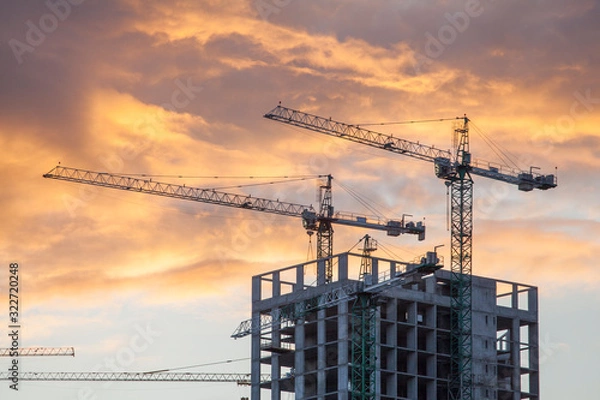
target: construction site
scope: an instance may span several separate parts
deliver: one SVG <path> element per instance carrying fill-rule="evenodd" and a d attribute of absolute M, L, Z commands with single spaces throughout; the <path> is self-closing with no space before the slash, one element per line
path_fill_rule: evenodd
<path fill-rule="evenodd" d="M 0 351 L 0 400 L 527 400 L 600 399 L 596 367 L 600 346 L 600 270 L 595 268 L 600 248 L 600 0 L 577 1 L 381 0 L 250 0 L 240 1 L 41 0 L 2 2 L 2 74 L 0 78 L 2 162 L 0 297 L 4 297 Z"/>
<path fill-rule="evenodd" d="M 450 260 L 447 266 L 438 252 L 439 245 L 410 262 L 375 256 L 377 241 L 367 234 L 362 238 L 360 251 L 333 252 L 333 224 L 385 232 L 388 236 L 411 235 L 421 241 L 425 239 L 425 224 L 405 219 L 384 220 L 364 215 L 335 211 L 332 201 L 332 175 L 321 176 L 318 208 L 301 204 L 160 182 L 150 179 L 58 166 L 46 174 L 47 178 L 300 218 L 309 236 L 316 234 L 316 259 L 254 275 L 251 284 L 252 317 L 241 323 L 231 336 L 235 339 L 250 337 L 251 370 L 240 374 L 144 373 L 22 373 L 22 380 L 161 381 L 233 382 L 251 386 L 251 400 L 294 398 L 298 400 L 497 400 L 540 399 L 538 293 L 535 286 L 474 275 L 472 265 L 473 177 L 477 176 L 515 185 L 520 191 L 545 190 L 556 187 L 556 176 L 504 168 L 472 159 L 469 144 L 469 120 L 466 116 L 454 119 L 453 151 L 444 150 L 284 107 L 280 104 L 263 116 L 268 119 L 431 163 L 436 176 L 444 182 L 449 191 Z M 73 350 L 39 348 L 20 355 L 75 355 Z"/>
<path fill-rule="evenodd" d="M 252 399 L 282 399 L 284 393 L 294 393 L 298 399 L 377 399 L 388 400 L 407 399 L 440 400 L 449 398 L 452 375 L 451 272 L 441 269 L 436 254 L 432 252 L 418 264 L 404 264 L 397 261 L 374 257 L 364 254 L 342 253 L 330 258 L 335 266 L 334 280 L 327 284 L 323 281 L 311 287 L 305 281 L 306 271 L 325 271 L 325 260 L 297 265 L 255 276 L 252 287 L 253 321 L 262 321 L 260 330 L 250 330 L 252 341 Z M 472 357 L 470 361 L 472 399 L 539 399 L 537 289 L 531 286 L 473 276 L 471 289 L 473 302 L 471 331 Z M 357 275 L 366 265 L 367 271 L 360 280 L 348 278 Z M 264 383 L 258 378 L 265 373 L 272 377 Z"/>

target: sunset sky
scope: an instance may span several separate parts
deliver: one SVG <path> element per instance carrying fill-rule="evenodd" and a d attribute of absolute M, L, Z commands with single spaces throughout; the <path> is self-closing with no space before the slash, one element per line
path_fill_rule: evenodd
<path fill-rule="evenodd" d="M 253 275 L 308 260 L 308 239 L 299 219 L 43 179 L 42 175 L 58 164 L 103 172 L 170 175 L 157 180 L 316 205 L 317 180 L 262 186 L 234 187 L 279 179 L 240 179 L 246 177 L 333 174 L 335 209 L 372 214 L 343 188 L 353 189 L 389 219 L 408 214 L 427 223 L 427 238 L 423 243 L 408 235 L 395 238 L 350 227 L 336 227 L 334 252 L 348 251 L 366 232 L 405 262 L 439 245 L 449 267 L 449 233 L 446 228 L 446 187 L 434 174 L 432 164 L 268 121 L 261 116 L 279 104 L 353 124 L 447 118 L 466 115 L 472 120 L 471 147 L 474 158 L 502 162 L 487 143 L 492 141 L 523 170 L 538 166 L 543 173 L 559 173 L 557 189 L 524 193 L 513 186 L 477 177 L 475 184 L 474 274 L 539 286 L 541 395 L 544 400 L 597 399 L 600 316 L 600 129 L 600 0 L 478 1 L 353 0 L 343 1 L 263 0 L 241 1 L 42 0 L 1 2 L 0 8 L 0 144 L 2 173 L 0 261 L 0 332 L 8 331 L 8 263 L 19 262 L 21 346 L 75 346 L 76 358 L 21 359 L 23 371 L 144 371 L 200 365 L 196 372 L 249 372 L 250 339 L 229 339 L 237 324 L 250 316 L 250 280 Z M 108 384 L 21 382 L 18 394 L 0 381 L 0 399 L 196 399 L 227 400 L 249 395 L 249 389 L 226 383 Z M 451 148 L 452 122 L 372 127 L 390 134 L 445 149 Z M 0 360 L 2 370 L 9 368 L 9 358 Z M 0 347 L 7 347 L 10 339 L 4 334 Z"/>

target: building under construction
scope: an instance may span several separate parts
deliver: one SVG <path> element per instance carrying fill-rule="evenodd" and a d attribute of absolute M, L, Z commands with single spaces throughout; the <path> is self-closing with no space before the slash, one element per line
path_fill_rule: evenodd
<path fill-rule="evenodd" d="M 451 354 L 451 272 L 441 269 L 436 254 L 432 253 L 413 264 L 351 253 L 342 253 L 329 258 L 296 265 L 254 276 L 252 284 L 252 320 L 246 327 L 242 324 L 234 336 L 252 335 L 252 400 L 267 399 L 319 399 L 330 400 L 375 399 L 390 400 L 409 399 L 446 400 L 450 398 Z M 471 326 L 472 358 L 469 363 L 473 399 L 539 399 L 539 357 L 537 288 L 527 285 L 472 276 L 472 322 Z M 259 378 L 266 373 L 272 376 L 268 383 Z M 334 273 L 325 280 L 327 269 Z"/>

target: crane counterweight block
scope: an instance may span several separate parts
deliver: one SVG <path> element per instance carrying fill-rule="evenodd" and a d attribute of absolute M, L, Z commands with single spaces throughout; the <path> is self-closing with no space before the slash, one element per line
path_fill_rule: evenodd
<path fill-rule="evenodd" d="M 387 233 L 388 236 L 398 236 L 403 233 L 409 233 L 418 235 L 418 240 L 422 242 L 425 238 L 425 225 L 421 221 L 415 222 L 410 221 L 405 224 L 401 221 L 390 221 L 386 224 L 388 228 Z"/>
<path fill-rule="evenodd" d="M 438 178 L 443 179 L 450 179 L 450 178 L 454 172 L 449 158 L 437 157 L 434 161 L 434 168 L 435 174 Z"/>
<path fill-rule="evenodd" d="M 522 191 L 531 191 L 536 188 L 542 190 L 547 190 L 556 187 L 556 179 L 553 174 L 547 175 L 539 175 L 534 177 L 532 173 L 522 173 L 518 175 L 519 182 L 518 185 L 518 189 Z"/>
<path fill-rule="evenodd" d="M 318 228 L 318 221 L 319 219 L 317 213 L 311 210 L 307 209 L 305 209 L 301 214 L 303 225 L 304 228 L 309 231 L 316 231 Z"/>

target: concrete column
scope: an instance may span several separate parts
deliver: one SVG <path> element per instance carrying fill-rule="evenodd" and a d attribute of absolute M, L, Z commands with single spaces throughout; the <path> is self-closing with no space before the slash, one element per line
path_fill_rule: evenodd
<path fill-rule="evenodd" d="M 398 368 L 397 363 L 397 314 L 397 299 L 390 299 L 386 305 L 387 311 L 387 320 L 394 322 L 387 327 L 387 344 L 392 348 L 388 350 L 387 365 L 382 367 L 391 371 L 397 371 Z M 386 383 L 387 391 L 393 396 L 398 393 L 397 380 L 396 376 L 394 375 Z"/>
<path fill-rule="evenodd" d="M 520 358 L 520 341 L 521 343 L 520 334 L 520 321 L 517 317 L 512 320 L 512 325 L 510 334 L 511 346 L 511 357 L 513 361 L 512 388 L 515 391 L 513 395 L 513 400 L 520 400 L 521 398 L 520 394 L 521 388 L 520 367 L 521 363 Z"/>
<path fill-rule="evenodd" d="M 412 325 L 410 329 L 407 333 L 407 347 L 410 351 L 407 358 L 407 372 L 415 377 L 408 380 L 408 386 L 407 390 L 408 398 L 413 399 L 418 398 L 418 384 L 416 376 L 418 372 L 417 348 L 417 304 L 413 302 L 409 304 L 407 308 L 408 314 L 408 322 Z"/>
<path fill-rule="evenodd" d="M 325 262 L 324 260 L 320 260 L 318 261 L 317 262 L 317 285 L 319 286 L 324 285 L 326 284 L 325 267 Z"/>
<path fill-rule="evenodd" d="M 378 283 L 379 273 L 379 266 L 378 259 L 372 259 L 372 279 L 373 284 Z"/>
<path fill-rule="evenodd" d="M 281 295 L 280 271 L 274 271 L 272 275 L 273 278 L 272 283 L 272 296 L 273 298 L 278 297 Z"/>
<path fill-rule="evenodd" d="M 305 376 L 304 378 L 305 370 L 304 350 L 305 344 L 305 331 L 303 323 L 299 322 L 295 327 L 295 353 L 294 355 L 295 359 L 294 363 L 295 373 L 295 397 L 298 399 L 305 399 L 305 392 L 304 388 L 305 384 Z"/>
<path fill-rule="evenodd" d="M 261 281 L 260 276 L 253 276 L 252 279 L 252 303 L 257 302 L 261 300 Z"/>
<path fill-rule="evenodd" d="M 304 288 L 304 272 L 305 264 L 303 264 L 296 267 L 296 282 L 294 287 L 294 291 L 302 291 Z"/>
<path fill-rule="evenodd" d="M 346 252 L 345 254 L 341 254 L 338 258 L 338 276 L 340 281 L 347 280 L 348 278 L 348 255 Z"/>
<path fill-rule="evenodd" d="M 349 322 L 348 317 L 348 302 L 344 301 L 338 305 L 338 372 L 338 400 L 349 400 L 349 393 L 348 388 L 349 376 L 348 372 L 349 364 L 349 347 L 348 326 Z"/>
<path fill-rule="evenodd" d="M 535 312 L 536 318 L 536 320 L 539 320 L 538 303 L 538 288 L 533 287 L 528 290 L 528 311 L 533 312 Z"/>
<path fill-rule="evenodd" d="M 260 357 L 260 333 L 254 331 L 251 336 L 251 400 L 260 400 L 260 376 L 261 372 Z M 257 311 L 252 316 L 252 324 L 259 323 L 260 321 L 260 315 Z"/>
<path fill-rule="evenodd" d="M 326 363 L 326 352 L 325 343 L 326 341 L 325 310 L 319 310 L 317 313 L 317 379 L 317 394 L 319 398 L 324 398 L 326 390 L 326 377 L 325 373 Z"/>
<path fill-rule="evenodd" d="M 272 379 L 271 388 L 271 400 L 281 400 L 280 383 L 281 372 L 279 355 L 275 352 L 271 352 L 271 381 Z M 276 348 L 280 347 L 281 343 L 280 326 L 279 322 L 273 327 L 273 331 L 271 334 L 271 339 L 273 347 Z M 279 274 L 277 274 L 277 281 L 279 278 Z"/>
<path fill-rule="evenodd" d="M 531 323 L 529 326 L 529 343 L 530 347 L 529 352 L 529 364 L 531 369 L 534 370 L 530 374 L 530 393 L 539 395 L 540 391 L 539 372 L 539 325 L 536 323 Z"/>
<path fill-rule="evenodd" d="M 436 294 L 437 284 L 437 278 L 434 276 L 433 276 L 426 279 L 424 279 L 426 288 L 425 291 L 428 293 Z"/>
<path fill-rule="evenodd" d="M 281 400 L 280 381 L 280 368 L 279 355 L 275 353 L 271 353 L 271 377 L 272 381 L 271 386 L 271 400 Z"/>
<path fill-rule="evenodd" d="M 260 360 L 260 333 L 252 333 L 251 336 L 251 400 L 260 400 L 260 375 L 261 371 Z M 260 276 L 252 276 L 252 302 L 254 303 L 261 300 L 261 283 Z M 260 312 L 252 312 L 252 327 L 259 326 L 260 322 Z"/>

